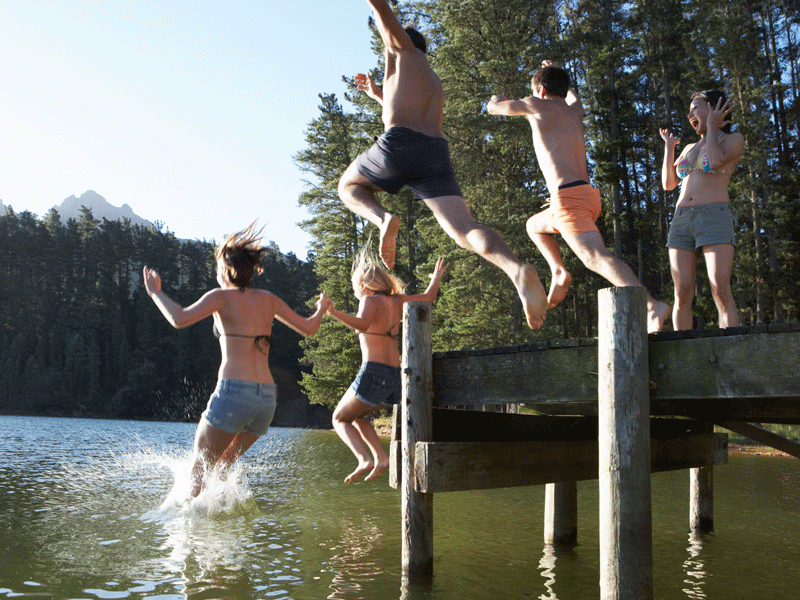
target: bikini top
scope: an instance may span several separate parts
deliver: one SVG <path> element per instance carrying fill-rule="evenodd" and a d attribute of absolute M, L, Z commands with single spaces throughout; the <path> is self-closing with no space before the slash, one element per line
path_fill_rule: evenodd
<path fill-rule="evenodd" d="M 395 341 L 399 341 L 399 331 L 397 334 L 393 334 L 392 332 L 393 326 L 386 333 L 376 332 L 361 332 L 365 335 L 372 335 L 388 337 Z"/>
<path fill-rule="evenodd" d="M 215 324 L 214 323 L 213 330 L 215 337 L 219 338 L 223 336 L 230 337 L 250 338 L 254 340 L 254 345 L 258 351 L 264 354 L 268 353 L 270 342 L 270 336 L 266 334 L 254 336 L 250 335 L 227 333 L 220 333 Z"/>
<path fill-rule="evenodd" d="M 706 146 L 704 147 L 698 156 L 697 165 L 691 165 L 688 156 L 688 152 L 681 157 L 675 166 L 678 177 L 682 179 L 688 176 L 690 172 L 694 170 L 714 174 L 720 174 L 724 173 L 724 168 L 713 170 L 710 167 Z M 720 133 L 717 139 L 718 139 L 724 134 Z"/>

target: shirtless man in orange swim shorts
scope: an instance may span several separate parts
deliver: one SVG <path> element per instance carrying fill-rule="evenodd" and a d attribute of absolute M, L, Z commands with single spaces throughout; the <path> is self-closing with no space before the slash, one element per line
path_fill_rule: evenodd
<path fill-rule="evenodd" d="M 573 277 L 564 266 L 555 235 L 560 234 L 586 267 L 602 276 L 615 286 L 642 286 L 629 266 L 609 252 L 595 223 L 601 212 L 600 191 L 589 183 L 583 121 L 584 111 L 580 100 L 570 86 L 569 75 L 551 61 L 544 61 L 541 68 L 532 79 L 533 96 L 518 100 L 510 100 L 501 95 L 493 95 L 486 108 L 490 114 L 504 116 L 525 116 L 531 125 L 535 152 L 550 194 L 550 207 L 528 219 L 527 232 L 547 261 L 552 273 L 551 285 L 548 296 L 548 308 L 555 307 L 564 299 Z M 660 331 L 670 311 L 670 306 L 647 295 L 648 320 L 648 332 Z"/>

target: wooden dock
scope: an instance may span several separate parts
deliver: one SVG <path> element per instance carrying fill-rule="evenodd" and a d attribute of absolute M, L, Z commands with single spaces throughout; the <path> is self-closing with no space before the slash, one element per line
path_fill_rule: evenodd
<path fill-rule="evenodd" d="M 652 598 L 652 536 L 650 516 L 650 473 L 688 468 L 691 473 L 690 528 L 700 530 L 713 529 L 713 466 L 727 463 L 727 433 L 714 433 L 714 423 L 800 457 L 800 445 L 763 430 L 754 423 L 800 423 L 800 323 L 646 335 L 644 288 L 611 288 L 599 292 L 601 322 L 597 339 L 561 340 L 519 346 L 432 354 L 431 349 L 431 305 L 412 302 L 405 307 L 403 350 L 403 403 L 395 412 L 391 448 L 390 485 L 401 489 L 404 530 L 403 571 L 417 576 L 433 572 L 433 494 L 443 492 L 526 485 L 547 485 L 545 543 L 576 543 L 576 480 L 600 479 L 601 591 L 603 598 Z M 520 403 L 537 411 L 535 415 L 483 411 L 486 407 L 514 407 Z"/>

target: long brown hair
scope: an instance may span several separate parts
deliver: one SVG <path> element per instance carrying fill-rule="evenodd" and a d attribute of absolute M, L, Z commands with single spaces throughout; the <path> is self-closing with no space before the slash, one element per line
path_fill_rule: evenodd
<path fill-rule="evenodd" d="M 261 247 L 261 241 L 263 228 L 256 230 L 256 221 L 244 230 L 226 236 L 225 241 L 215 249 L 215 258 L 218 263 L 221 259 L 225 264 L 224 275 L 226 279 L 241 289 L 250 287 L 255 274 L 264 271 L 260 261 L 261 255 L 266 249 Z"/>

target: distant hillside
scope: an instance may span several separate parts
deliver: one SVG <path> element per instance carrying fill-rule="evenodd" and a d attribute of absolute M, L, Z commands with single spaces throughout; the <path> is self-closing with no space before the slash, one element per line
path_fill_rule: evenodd
<path fill-rule="evenodd" d="M 90 189 L 77 198 L 73 195 L 66 199 L 58 206 L 54 206 L 61 218 L 62 224 L 71 218 L 76 219 L 80 218 L 80 210 L 82 206 L 91 209 L 94 218 L 100 220 L 104 218 L 110 221 L 114 221 L 124 218 L 129 219 L 132 225 L 151 226 L 151 222 L 136 215 L 128 204 L 124 204 L 120 207 L 116 207 L 110 204 L 105 198 Z"/>

